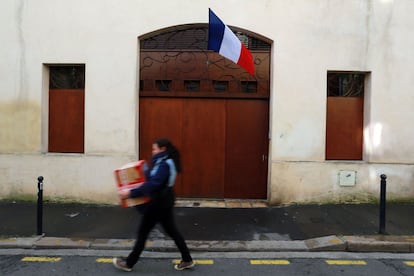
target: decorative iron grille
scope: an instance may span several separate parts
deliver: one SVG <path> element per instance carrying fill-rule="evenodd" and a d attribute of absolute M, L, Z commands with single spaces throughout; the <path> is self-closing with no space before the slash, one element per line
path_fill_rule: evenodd
<path fill-rule="evenodd" d="M 270 71 L 270 44 L 249 34 L 239 31 L 234 32 L 243 44 L 252 52 L 255 66 L 255 73 L 253 77 L 238 65 L 211 50 L 207 50 L 208 40 L 208 26 L 204 23 L 194 25 L 184 25 L 162 30 L 150 37 L 145 37 L 140 40 L 140 92 L 154 91 L 189 92 L 193 96 L 200 94 L 193 92 L 212 93 L 236 93 L 269 95 L 270 83 L 269 77 Z M 167 89 L 165 80 L 170 80 Z M 159 80 L 164 80 L 162 84 Z"/>
<path fill-rule="evenodd" d="M 52 89 L 84 89 L 85 81 L 85 65 L 72 65 L 70 66 L 49 66 L 50 71 L 50 75 L 49 88 Z"/>
<path fill-rule="evenodd" d="M 333 97 L 363 97 L 364 93 L 364 89 L 365 73 L 328 73 L 327 85 L 328 91 L 328 96 Z"/>
<path fill-rule="evenodd" d="M 177 29 L 169 31 L 141 40 L 141 49 L 162 50 L 187 50 L 192 49 L 203 50 L 207 50 L 208 36 L 208 27 L 193 27 L 189 26 L 188 29 Z M 270 50 L 271 45 L 266 42 L 239 31 L 234 31 L 235 35 L 239 38 L 246 47 L 251 50 Z"/>

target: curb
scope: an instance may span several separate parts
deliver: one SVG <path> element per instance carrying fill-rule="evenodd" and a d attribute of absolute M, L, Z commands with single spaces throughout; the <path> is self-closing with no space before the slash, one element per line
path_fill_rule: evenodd
<path fill-rule="evenodd" d="M 186 242 L 191 251 L 198 252 L 316 252 L 329 251 L 364 252 L 414 253 L 414 236 L 339 236 L 334 235 L 299 241 L 255 240 L 251 241 L 200 241 L 190 240 Z M 25 249 L 84 249 L 107 250 L 130 250 L 134 244 L 135 240 L 131 239 L 88 239 L 56 237 L 35 236 L 33 237 L 21 237 L 0 239 L 0 249 L 14 249 L 18 248 Z M 145 251 L 171 252 L 178 250 L 172 240 L 152 240 L 147 242 Z"/>

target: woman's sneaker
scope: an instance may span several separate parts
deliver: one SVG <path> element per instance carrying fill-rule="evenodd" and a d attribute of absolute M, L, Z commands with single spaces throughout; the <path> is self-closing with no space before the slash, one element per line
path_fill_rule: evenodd
<path fill-rule="evenodd" d="M 132 268 L 128 267 L 127 263 L 125 258 L 113 258 L 113 265 L 118 269 L 129 272 L 132 271 Z"/>
<path fill-rule="evenodd" d="M 181 262 L 180 263 L 175 265 L 174 268 L 177 270 L 182 270 L 191 268 L 195 266 L 195 265 L 194 261 L 186 262 L 185 262 L 181 260 Z"/>

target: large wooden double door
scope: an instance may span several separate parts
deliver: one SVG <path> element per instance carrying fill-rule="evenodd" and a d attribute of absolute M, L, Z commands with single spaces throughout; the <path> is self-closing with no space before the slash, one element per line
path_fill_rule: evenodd
<path fill-rule="evenodd" d="M 192 198 L 218 198 L 265 199 L 267 195 L 268 115 L 268 99 L 229 99 L 185 98 L 141 97 L 139 103 L 140 130 L 139 137 L 140 158 L 149 160 L 151 156 L 151 146 L 154 140 L 160 137 L 166 137 L 172 140 L 181 152 L 183 167 L 183 171 L 177 180 L 175 188 L 178 196 Z"/>
<path fill-rule="evenodd" d="M 151 146 L 155 139 L 162 137 L 170 138 L 181 152 L 183 169 L 176 182 L 176 191 L 179 197 L 200 198 L 218 198 L 265 199 L 267 195 L 267 184 L 269 128 L 270 68 L 270 44 L 254 35 L 238 30 L 237 35 L 242 38 L 246 46 L 252 53 L 256 70 L 253 76 L 248 74 L 244 69 L 214 52 L 207 50 L 208 26 L 204 24 L 189 24 L 156 31 L 140 38 L 139 131 L 139 158 L 149 160 L 151 156 Z"/>

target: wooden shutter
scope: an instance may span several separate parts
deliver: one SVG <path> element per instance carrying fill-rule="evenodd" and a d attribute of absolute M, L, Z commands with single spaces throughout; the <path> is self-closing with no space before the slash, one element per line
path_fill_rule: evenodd
<path fill-rule="evenodd" d="M 84 89 L 49 89 L 49 152 L 76 153 L 84 153 Z"/>
<path fill-rule="evenodd" d="M 326 138 L 326 160 L 362 160 L 363 128 L 363 97 L 327 97 L 327 115 Z"/>

